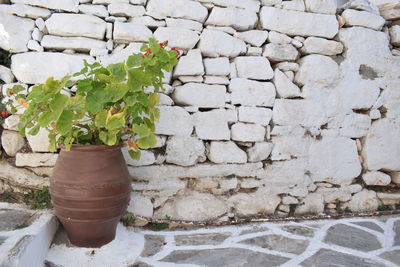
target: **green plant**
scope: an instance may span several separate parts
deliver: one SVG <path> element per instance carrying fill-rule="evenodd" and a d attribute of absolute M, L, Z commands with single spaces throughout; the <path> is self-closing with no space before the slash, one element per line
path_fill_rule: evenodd
<path fill-rule="evenodd" d="M 5 119 L 10 115 L 7 110 L 6 107 L 6 105 L 5 105 L 1 103 L 0 103 L 0 123 L 1 125 L 4 121 L 4 119 Z M 1 102 L 1 98 L 0 97 L 0 102 Z"/>
<path fill-rule="evenodd" d="M 126 227 L 130 226 L 134 226 L 136 220 L 134 216 L 129 214 L 130 213 L 125 212 L 121 218 L 120 220 L 123 224 Z"/>
<path fill-rule="evenodd" d="M 352 213 L 351 209 L 348 207 L 347 206 L 344 210 L 345 213 Z"/>
<path fill-rule="evenodd" d="M 25 228 L 29 226 L 30 225 L 26 223 L 22 223 L 17 225 L 13 228 L 16 229 L 14 230 L 21 229 Z"/>
<path fill-rule="evenodd" d="M 2 65 L 9 68 L 11 64 L 11 59 L 12 53 L 11 53 L 8 51 L 1 49 L 0 50 L 0 65 Z"/>
<path fill-rule="evenodd" d="M 383 204 L 378 206 L 378 211 L 387 211 L 392 209 L 389 205 L 385 205 Z"/>
<path fill-rule="evenodd" d="M 148 228 L 155 231 L 159 231 L 164 230 L 169 228 L 169 224 L 167 223 L 156 223 L 152 222 L 147 225 L 146 224 L 146 228 Z"/>
<path fill-rule="evenodd" d="M 52 207 L 51 203 L 51 199 L 48 186 L 44 186 L 42 189 L 38 190 L 34 190 L 24 195 L 24 199 L 26 203 L 27 204 L 33 209 L 45 209 L 50 208 Z"/>
<path fill-rule="evenodd" d="M 162 90 L 163 71 L 169 72 L 177 63 L 177 57 L 180 53 L 175 49 L 165 50 L 166 43 L 159 44 L 155 39 L 149 39 L 149 44 L 144 44 L 141 48 L 142 53 L 130 55 L 125 62 L 113 64 L 106 67 L 97 62 L 90 64 L 84 60 L 84 68 L 79 72 L 71 76 L 66 76 L 59 80 L 50 77 L 45 83 L 34 86 L 27 95 L 22 94 L 23 87 L 16 85 L 7 94 L 15 94 L 18 101 L 18 105 L 26 108 L 20 118 L 19 132 L 23 137 L 27 133 L 35 136 L 42 127 L 49 131 L 50 151 L 56 151 L 58 145 L 64 145 L 67 151 L 73 144 L 82 145 L 98 145 L 103 144 L 111 146 L 119 144 L 126 140 L 129 149 L 129 154 L 134 159 L 140 159 L 140 149 L 147 149 L 156 146 L 155 123 L 160 117 L 159 109 L 155 106 L 159 103 L 158 91 Z M 12 112 L 16 112 L 18 106 L 10 104 Z M 147 87 L 154 87 L 154 92 L 146 93 Z M 78 80 L 71 81 L 74 78 Z"/>

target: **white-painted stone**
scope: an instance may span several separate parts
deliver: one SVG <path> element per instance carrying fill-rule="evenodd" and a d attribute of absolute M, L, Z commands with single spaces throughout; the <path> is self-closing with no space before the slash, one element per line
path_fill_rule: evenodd
<path fill-rule="evenodd" d="M 273 144 L 268 142 L 257 142 L 251 148 L 247 149 L 248 161 L 251 162 L 257 162 L 262 161 L 267 159 L 271 153 L 273 148 Z"/>
<path fill-rule="evenodd" d="M 264 126 L 268 125 L 272 117 L 272 110 L 267 108 L 241 106 L 238 110 L 238 115 L 239 121 L 243 122 L 254 123 L 259 124 Z"/>
<path fill-rule="evenodd" d="M 227 26 L 224 27 L 220 26 L 213 26 L 209 25 L 205 27 L 210 30 L 214 30 L 223 32 L 227 33 L 232 36 L 236 34 L 236 30 L 234 28 Z"/>
<path fill-rule="evenodd" d="M 262 126 L 257 124 L 256 124 L 234 123 L 236 124 L 232 125 L 231 130 L 232 140 L 244 142 L 257 142 L 264 141 L 266 132 L 265 127 Z"/>
<path fill-rule="evenodd" d="M 259 47 L 263 45 L 264 44 L 268 37 L 268 31 L 256 30 L 248 30 L 250 31 L 237 32 L 234 36 L 239 39 L 245 41 L 245 42 L 254 46 Z"/>
<path fill-rule="evenodd" d="M 158 210 L 154 214 L 156 218 L 164 219 L 166 215 L 175 220 L 202 221 L 206 221 L 216 219 L 224 214 L 228 211 L 226 204 L 221 200 L 210 194 L 206 193 L 201 193 L 194 191 L 192 191 L 183 196 L 176 197 L 172 200 L 167 202 Z"/>
<path fill-rule="evenodd" d="M 202 81 L 206 84 L 216 84 L 225 85 L 229 85 L 230 81 L 227 77 L 223 76 L 204 76 L 204 81 Z"/>
<path fill-rule="evenodd" d="M 155 157 L 154 153 L 151 151 L 145 150 L 141 150 L 141 156 L 139 160 L 133 160 L 130 156 L 128 152 L 129 148 L 128 147 L 124 147 L 123 149 L 122 147 L 122 152 L 125 159 L 126 163 L 127 164 L 131 166 L 145 166 L 154 164 L 156 160 Z"/>
<path fill-rule="evenodd" d="M 400 46 L 400 25 L 395 25 L 390 28 L 390 32 L 391 44 L 396 46 Z"/>
<path fill-rule="evenodd" d="M 282 6 L 280 7 L 287 10 L 300 11 L 305 11 L 305 7 L 304 0 L 293 0 L 289 1 L 283 1 L 280 6 Z"/>
<path fill-rule="evenodd" d="M 29 40 L 27 46 L 30 51 L 41 52 L 45 51 L 44 50 L 44 48 L 37 42 L 39 41 L 33 40 Z"/>
<path fill-rule="evenodd" d="M 168 41 L 169 46 L 185 50 L 192 49 L 196 45 L 200 38 L 198 33 L 194 31 L 182 28 L 172 27 L 159 27 L 154 33 L 154 37 L 161 42 Z"/>
<path fill-rule="evenodd" d="M 1 5 L 0 6 L 0 12 L 6 13 L 19 16 L 20 17 L 25 17 L 34 19 L 41 18 L 46 18 L 50 16 L 51 12 L 50 11 L 46 9 L 23 4 L 15 4 L 11 5 L 3 4 Z"/>
<path fill-rule="evenodd" d="M 267 58 L 261 57 L 237 57 L 234 61 L 236 65 L 237 73 L 239 78 L 245 78 L 259 80 L 270 80 L 273 76 L 273 71 L 271 67 L 270 63 Z"/>
<path fill-rule="evenodd" d="M 184 84 L 187 83 L 202 83 L 203 81 L 203 77 L 201 76 L 179 76 L 178 78 L 180 82 Z"/>
<path fill-rule="evenodd" d="M 43 37 L 43 33 L 37 28 L 33 28 L 35 29 L 32 32 L 32 39 L 37 41 L 41 41 L 42 37 Z"/>
<path fill-rule="evenodd" d="M 365 11 L 360 11 L 352 9 L 346 9 L 342 14 L 341 16 L 345 19 L 345 25 L 350 26 L 360 26 L 373 29 L 376 30 L 381 30 L 385 22 L 385 19 L 378 15 Z"/>
<path fill-rule="evenodd" d="M 277 95 L 278 97 L 283 98 L 290 98 L 297 97 L 301 96 L 301 92 L 298 86 L 293 83 L 288 77 L 277 68 L 276 68 L 274 73 L 274 77 L 273 81 L 276 87 Z"/>
<path fill-rule="evenodd" d="M 45 35 L 42 40 L 41 44 L 44 48 L 49 49 L 61 50 L 70 49 L 78 51 L 87 52 L 93 49 L 106 49 L 106 42 L 94 39 L 83 37 L 63 37 L 57 36 Z"/>
<path fill-rule="evenodd" d="M 281 44 L 289 44 L 292 42 L 292 38 L 288 36 L 285 34 L 280 33 L 275 31 L 270 31 L 268 35 L 268 40 L 270 43 Z"/>
<path fill-rule="evenodd" d="M 281 62 L 277 64 L 276 63 L 276 68 L 280 69 L 281 71 L 285 72 L 289 71 L 296 72 L 299 70 L 299 64 L 298 64 L 294 62 Z"/>
<path fill-rule="evenodd" d="M 354 138 L 360 138 L 367 135 L 369 130 L 371 126 L 371 118 L 367 115 L 353 113 L 345 116 L 344 119 L 342 126 L 340 130 L 340 134 L 343 136 Z"/>
<path fill-rule="evenodd" d="M 218 6 L 229 7 L 234 7 L 251 10 L 252 11 L 258 12 L 260 7 L 260 4 L 258 0 L 200 0 L 200 2 L 207 3 L 211 3 Z"/>
<path fill-rule="evenodd" d="M 207 155 L 210 161 L 216 163 L 220 164 L 221 163 L 246 163 L 247 161 L 247 157 L 246 153 L 237 146 L 234 142 L 230 141 L 226 142 L 212 141 L 210 145 L 209 150 Z"/>
<path fill-rule="evenodd" d="M 92 3 L 95 4 L 101 4 L 106 5 L 114 3 L 121 3 L 119 2 L 125 3 L 129 3 L 129 0 L 92 0 Z"/>
<path fill-rule="evenodd" d="M 167 27 L 171 27 L 184 28 L 190 30 L 197 31 L 201 32 L 203 28 L 203 24 L 199 22 L 193 20 L 181 19 L 167 18 L 165 19 Z"/>
<path fill-rule="evenodd" d="M 198 162 L 202 162 L 206 160 L 205 151 L 205 147 L 202 141 L 195 137 L 187 136 L 173 136 L 168 139 L 166 145 L 166 162 L 182 166 L 189 166 L 197 164 Z"/>
<path fill-rule="evenodd" d="M 326 113 L 326 109 L 323 104 L 317 101 L 305 100 L 276 99 L 273 110 L 273 120 L 275 124 L 280 125 L 288 125 L 295 126 L 300 125 L 306 127 L 319 127 L 327 122 L 328 120 Z"/>
<path fill-rule="evenodd" d="M 339 24 L 334 15 L 317 14 L 294 11 L 290 11 L 277 8 L 264 6 L 261 10 L 260 17 L 261 27 L 264 29 L 276 31 L 290 35 L 313 36 L 332 38 L 338 33 Z M 281 22 L 285 20 L 285 24 Z"/>
<path fill-rule="evenodd" d="M 116 3 L 109 4 L 107 8 L 110 15 L 115 16 L 135 17 L 138 17 L 144 15 L 146 11 L 144 7 L 142 6 L 137 6 L 126 3 L 116 2 Z"/>
<path fill-rule="evenodd" d="M 229 26 L 239 31 L 244 31 L 249 30 L 254 28 L 258 20 L 257 13 L 249 10 L 230 7 L 226 8 L 214 7 L 211 12 L 205 24 L 205 25 L 224 26 Z"/>
<path fill-rule="evenodd" d="M 282 198 L 282 204 L 286 205 L 297 204 L 299 203 L 298 199 L 295 198 L 291 196 L 286 196 Z"/>
<path fill-rule="evenodd" d="M 129 21 L 130 22 L 138 24 L 144 25 L 150 28 L 165 27 L 166 25 L 165 21 L 161 20 L 156 20 L 153 18 L 149 16 L 140 16 L 142 17 L 138 17 L 130 18 Z"/>
<path fill-rule="evenodd" d="M 197 49 L 193 50 L 190 50 L 186 55 L 179 58 L 179 61 L 174 70 L 174 76 L 190 76 L 203 75 L 204 73 L 204 69 L 201 52 Z"/>
<path fill-rule="evenodd" d="M 53 35 L 70 37 L 74 36 L 81 37 L 86 37 L 98 39 L 103 39 L 105 34 L 106 28 L 106 22 L 100 18 L 92 15 L 82 14 L 55 13 L 54 13 L 50 18 L 46 20 L 45 24 L 49 34 Z"/>
<path fill-rule="evenodd" d="M 232 92 L 231 97 L 231 104 L 239 104 L 247 106 L 255 106 L 272 107 L 274 104 L 276 94 L 274 84 L 267 82 L 261 82 L 253 81 L 241 78 L 237 78 L 231 80 L 229 87 L 229 91 Z"/>
<path fill-rule="evenodd" d="M 193 128 L 193 124 L 192 119 L 188 112 L 186 112 L 183 108 L 176 106 L 171 107 L 167 106 L 160 106 L 160 118 L 156 125 L 156 129 L 155 133 L 162 135 L 168 135 L 189 136 L 192 132 Z"/>
<path fill-rule="evenodd" d="M 113 37 L 116 42 L 128 43 L 133 42 L 147 42 L 149 38 L 153 37 L 153 35 L 151 31 L 145 26 L 140 24 L 132 23 L 119 22 L 115 22 L 114 25 Z"/>
<path fill-rule="evenodd" d="M 344 45 L 339 42 L 316 37 L 309 37 L 305 40 L 304 45 L 301 49 L 302 54 L 318 54 L 330 56 L 334 56 L 343 52 L 343 46 Z"/>
<path fill-rule="evenodd" d="M 257 187 L 261 186 L 262 181 L 252 178 L 245 178 L 241 180 L 240 187 L 246 189 L 250 189 L 259 188 Z"/>
<path fill-rule="evenodd" d="M 228 58 L 224 57 L 219 57 L 221 58 L 205 58 L 203 61 L 205 69 L 205 73 L 208 75 L 212 75 L 221 76 L 229 75 L 230 71 L 230 63 Z"/>
<path fill-rule="evenodd" d="M 168 17 L 194 20 L 203 23 L 206 19 L 208 12 L 206 8 L 199 3 L 194 1 L 186 0 L 149 0 L 146 9 L 147 10 L 146 14 L 151 16 L 157 19 L 164 19 Z"/>
<path fill-rule="evenodd" d="M 295 212 L 297 214 L 305 214 L 309 213 L 318 214 L 324 212 L 324 200 L 322 195 L 317 193 L 311 193 L 296 207 Z"/>
<path fill-rule="evenodd" d="M 41 128 L 38 133 L 38 134 L 34 136 L 30 135 L 27 132 L 26 136 L 28 143 L 31 148 L 33 152 L 48 152 L 50 143 L 49 144 L 48 132 L 46 129 L 42 128 Z"/>
<path fill-rule="evenodd" d="M 51 167 L 54 166 L 58 157 L 58 154 L 48 153 L 17 153 L 15 163 L 17 167 L 42 167 L 47 166 Z"/>
<path fill-rule="evenodd" d="M 12 83 L 14 80 L 14 76 L 9 68 L 6 67 L 2 65 L 0 65 L 0 80 L 1 80 L 5 83 Z"/>
<path fill-rule="evenodd" d="M 262 54 L 262 48 L 260 47 L 248 47 L 247 51 L 246 56 L 261 56 Z"/>
<path fill-rule="evenodd" d="M 18 132 L 6 130 L 3 130 L 1 137 L 1 143 L 2 147 L 7 155 L 11 157 L 14 157 L 17 153 L 25 144 L 24 138 L 20 136 Z"/>
<path fill-rule="evenodd" d="M 309 152 L 310 154 L 309 160 L 311 176 L 314 181 L 324 181 L 336 184 L 351 184 L 353 180 L 361 173 L 361 165 L 359 159 L 355 141 L 348 138 L 340 137 L 325 137 L 321 140 L 311 144 Z"/>
<path fill-rule="evenodd" d="M 82 13 L 93 15 L 103 18 L 105 18 L 109 16 L 109 14 L 106 7 L 102 5 L 83 4 L 81 5 L 79 5 L 79 11 Z"/>
<path fill-rule="evenodd" d="M 372 171 L 364 174 L 363 174 L 362 178 L 366 185 L 381 185 L 379 186 L 387 185 L 391 183 L 391 178 L 388 174 L 378 171 Z"/>
<path fill-rule="evenodd" d="M 352 198 L 350 202 L 348 204 L 348 208 L 353 212 L 374 211 L 378 209 L 379 203 L 376 192 L 365 189 L 360 192 L 355 194 Z"/>
<path fill-rule="evenodd" d="M 386 119 L 382 119 L 373 122 L 364 144 L 362 153 L 364 160 L 364 166 L 369 170 L 377 170 L 384 169 L 390 171 L 400 171 L 400 161 L 398 160 L 400 156 L 400 139 L 398 138 L 400 135 L 400 123 L 396 120 Z"/>
<path fill-rule="evenodd" d="M 335 188 L 319 187 L 317 191 L 316 192 L 322 195 L 325 203 L 330 203 L 332 204 L 337 202 L 338 201 L 342 202 L 346 202 L 350 200 L 352 196 L 350 191 L 348 189 L 342 188 Z M 327 184 L 330 185 L 332 184 Z"/>
<path fill-rule="evenodd" d="M 20 122 L 20 118 L 19 115 L 12 115 L 4 119 L 4 123 L 2 125 L 3 129 L 7 130 L 18 131 L 18 126 Z"/>
<path fill-rule="evenodd" d="M 273 214 L 281 201 L 281 198 L 267 189 L 261 188 L 256 191 L 256 192 L 251 194 L 243 193 L 239 193 L 229 198 L 227 202 L 235 208 L 235 213 L 240 217 L 257 216 L 264 216 Z"/>
<path fill-rule="evenodd" d="M 158 93 L 158 95 L 160 99 L 159 105 L 170 106 L 174 105 L 174 101 L 167 95 L 163 93 Z"/>
<path fill-rule="evenodd" d="M 34 22 L 30 19 L 20 18 L 16 16 L 1 12 L 0 13 L 0 47 L 5 50 L 12 52 L 23 52 L 27 51 L 27 44 L 31 37 L 31 33 L 34 28 Z"/>
<path fill-rule="evenodd" d="M 140 51 L 140 47 L 143 45 L 140 43 L 130 43 L 127 47 L 119 51 L 114 50 L 112 54 L 107 55 L 99 57 L 98 59 L 102 65 L 107 66 L 110 64 L 118 63 L 127 60 L 129 56 L 133 54 L 134 53 L 139 53 Z"/>
<path fill-rule="evenodd" d="M 329 57 L 320 55 L 309 55 L 304 57 L 299 60 L 300 68 L 295 77 L 295 81 L 300 85 L 311 84 L 318 84 L 327 85 L 335 82 L 339 75 L 339 69 L 338 65 L 334 60 Z"/>
<path fill-rule="evenodd" d="M 378 191 L 377 196 L 382 203 L 382 204 L 387 205 L 395 205 L 400 203 L 400 194 L 398 193 L 391 193 L 379 192 Z"/>
<path fill-rule="evenodd" d="M 61 53 L 43 52 L 44 53 L 32 52 L 28 52 L 26 53 L 16 54 L 12 56 L 11 69 L 17 79 L 21 82 L 29 84 L 42 83 L 46 81 L 48 77 L 54 77 L 55 79 L 59 79 L 68 74 L 71 74 L 80 71 L 83 66 L 83 60 L 85 59 L 90 63 L 94 61 L 92 57 L 80 55 L 69 55 Z"/>
<path fill-rule="evenodd" d="M 226 87 L 222 85 L 210 85 L 198 83 L 188 83 L 184 85 L 176 87 L 172 95 L 173 100 L 178 104 L 188 106 L 193 106 L 207 108 L 216 108 L 225 106 L 225 101 Z"/>
<path fill-rule="evenodd" d="M 130 202 L 127 208 L 127 211 L 135 215 L 145 217 L 150 219 L 153 215 L 153 204 L 149 198 L 145 197 L 141 194 L 136 192 L 132 192 L 131 195 Z"/>
<path fill-rule="evenodd" d="M 307 11 L 315 13 L 332 14 L 336 14 L 337 4 L 337 0 L 305 0 L 305 4 L 306 8 Z"/>
<path fill-rule="evenodd" d="M 296 48 L 291 44 L 286 44 L 270 43 L 266 45 L 265 45 L 263 49 L 263 56 L 268 58 L 269 60 L 274 62 L 289 61 L 294 61 L 298 58 L 299 54 Z"/>
<path fill-rule="evenodd" d="M 206 112 L 198 112 L 193 115 L 193 118 L 195 126 L 195 130 L 198 137 L 203 140 L 230 140 L 230 131 L 228 126 L 228 122 L 237 122 L 237 115 L 235 111 L 220 109 L 210 111 Z"/>
<path fill-rule="evenodd" d="M 204 29 L 200 37 L 200 41 L 198 47 L 202 52 L 203 56 L 214 57 L 222 56 L 229 57 L 235 57 L 246 52 L 246 47 L 245 43 L 241 40 L 234 37 L 224 32 L 216 30 Z"/>
<path fill-rule="evenodd" d="M 49 9 L 57 10 L 61 10 L 71 12 L 78 12 L 78 7 L 79 1 L 75 0 L 64 0 L 60 1 L 48 0 L 12 0 L 12 2 L 17 4 L 17 3 L 30 5 L 35 6 L 43 7 Z"/>

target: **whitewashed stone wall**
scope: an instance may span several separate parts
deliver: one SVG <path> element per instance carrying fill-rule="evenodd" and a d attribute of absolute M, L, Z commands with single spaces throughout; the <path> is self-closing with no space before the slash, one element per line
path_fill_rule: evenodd
<path fill-rule="evenodd" d="M 380 205 L 395 205 L 400 201 L 400 136 L 400 26 L 395 23 L 400 17 L 400 0 L 361 0 L 351 1 L 338 9 L 336 0 L 197 0 L 12 0 L 13 5 L 0 5 L 0 47 L 13 52 L 11 69 L 0 67 L 0 78 L 4 81 L 3 92 L 15 83 L 22 83 L 29 89 L 33 84 L 43 82 L 49 76 L 59 77 L 79 69 L 83 59 L 99 61 L 105 65 L 123 60 L 133 52 L 137 52 L 142 43 L 152 36 L 184 51 L 174 71 L 165 80 L 166 93 L 161 95 L 161 119 L 157 126 L 158 148 L 143 152 L 140 161 L 127 160 L 132 178 L 132 201 L 128 211 L 149 218 L 166 218 L 194 221 L 224 221 L 241 217 L 287 216 L 292 211 L 296 214 L 334 212 L 347 208 L 355 212 L 377 210 Z M 16 133 L 18 114 L 6 119 L 1 138 L 4 159 L 0 162 L 0 177 L 11 179 L 18 183 L 39 186 L 47 183 L 57 156 L 47 152 L 47 134 L 42 132 L 25 140 Z"/>

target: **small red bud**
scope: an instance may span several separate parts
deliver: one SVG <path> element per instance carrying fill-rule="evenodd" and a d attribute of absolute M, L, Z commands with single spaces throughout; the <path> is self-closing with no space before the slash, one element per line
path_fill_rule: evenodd
<path fill-rule="evenodd" d="M 163 242 L 163 244 L 164 246 L 168 244 L 167 242 Z"/>

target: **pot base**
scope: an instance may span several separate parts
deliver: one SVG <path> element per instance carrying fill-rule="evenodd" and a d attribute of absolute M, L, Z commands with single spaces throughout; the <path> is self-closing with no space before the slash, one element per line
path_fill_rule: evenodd
<path fill-rule="evenodd" d="M 71 244 L 80 247 L 95 248 L 99 248 L 109 243 L 114 240 L 116 233 L 116 228 L 120 217 L 106 221 L 102 222 L 71 222 L 70 220 L 59 218 L 67 234 L 69 240 Z"/>

